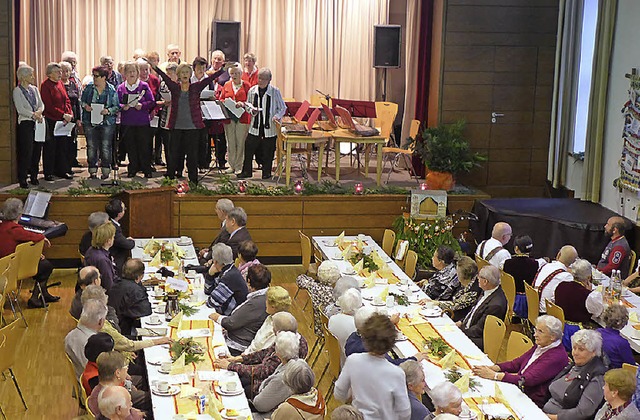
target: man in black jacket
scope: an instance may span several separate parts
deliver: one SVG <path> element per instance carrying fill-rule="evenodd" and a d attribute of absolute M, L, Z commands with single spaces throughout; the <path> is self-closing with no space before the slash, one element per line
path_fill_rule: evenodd
<path fill-rule="evenodd" d="M 226 244 L 232 249 L 234 261 L 238 255 L 240 244 L 245 241 L 252 240 L 251 236 L 246 228 L 247 220 L 247 215 L 243 208 L 239 207 L 234 207 L 227 215 L 225 223 L 225 227 L 230 236 Z"/>
<path fill-rule="evenodd" d="M 131 251 L 135 246 L 135 241 L 130 237 L 124 237 L 121 226 L 119 222 L 125 214 L 126 208 L 124 204 L 120 199 L 114 198 L 109 201 L 105 207 L 105 211 L 108 215 L 116 229 L 116 231 L 113 244 L 109 250 L 114 260 L 117 275 L 120 276 L 124 262 L 131 256 Z"/>
<path fill-rule="evenodd" d="M 110 290 L 108 304 L 115 308 L 117 314 L 120 321 L 121 332 L 125 335 L 129 335 L 133 327 L 139 325 L 139 318 L 152 314 L 152 310 L 146 289 L 141 283 L 144 273 L 144 263 L 139 259 L 129 259 L 124 264 L 120 280 L 115 283 Z"/>
<path fill-rule="evenodd" d="M 221 223 L 221 227 L 218 234 L 211 243 L 209 247 L 201 249 L 199 253 L 199 257 L 200 263 L 210 265 L 211 257 L 210 250 L 216 243 L 224 243 L 226 244 L 229 238 L 229 232 L 225 229 L 225 224 L 228 212 L 234 208 L 234 205 L 232 201 L 228 199 L 220 199 L 216 202 L 215 211 L 217 216 Z"/>

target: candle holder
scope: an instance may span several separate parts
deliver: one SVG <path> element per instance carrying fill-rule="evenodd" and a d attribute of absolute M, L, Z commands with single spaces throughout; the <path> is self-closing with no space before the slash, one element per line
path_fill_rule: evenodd
<path fill-rule="evenodd" d="M 428 190 L 428 187 L 426 183 L 424 182 L 419 185 L 419 189 L 423 191 Z"/>
<path fill-rule="evenodd" d="M 364 191 L 364 187 L 362 183 L 356 183 L 354 189 L 354 194 L 359 195 L 363 195 Z"/>
<path fill-rule="evenodd" d="M 304 185 L 303 180 L 299 180 L 295 182 L 294 187 L 294 192 L 297 196 L 298 195 L 302 193 L 304 189 Z"/>
<path fill-rule="evenodd" d="M 246 181 L 239 181 L 238 184 L 238 189 L 240 194 L 245 194 L 247 189 L 247 185 Z"/>

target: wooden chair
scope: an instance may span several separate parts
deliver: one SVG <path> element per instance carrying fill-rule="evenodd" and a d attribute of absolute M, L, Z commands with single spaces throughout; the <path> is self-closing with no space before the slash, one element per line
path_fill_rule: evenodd
<path fill-rule="evenodd" d="M 317 273 L 317 269 L 316 264 L 311 262 L 312 256 L 312 246 L 310 238 L 301 231 L 299 233 L 301 244 L 302 265 L 306 274 L 310 275 L 314 275 Z"/>
<path fill-rule="evenodd" d="M 17 319 L 19 313 L 26 328 L 29 327 L 23 313 L 19 302 L 18 277 L 18 265 L 15 253 L 3 258 L 4 259 L 8 259 L 10 262 L 3 275 L 6 276 L 7 282 L 3 292 L 10 304 L 14 319 Z"/>
<path fill-rule="evenodd" d="M 564 329 L 565 323 L 565 319 L 564 310 L 560 307 L 552 302 L 546 299 L 545 303 L 547 314 L 555 317 L 561 321 Z"/>
<path fill-rule="evenodd" d="M 501 285 L 504 293 L 508 304 L 507 312 L 505 316 L 505 322 L 511 324 L 512 321 L 516 292 L 515 280 L 512 275 L 511 275 L 500 269 Z"/>
<path fill-rule="evenodd" d="M 417 253 L 413 250 L 409 250 L 405 258 L 405 263 L 404 270 L 407 276 L 411 279 L 413 279 L 415 275 L 418 257 Z"/>
<path fill-rule="evenodd" d="M 332 396 L 332 393 L 337 379 L 340 373 L 340 346 L 338 340 L 328 329 L 327 325 L 323 323 L 323 332 L 325 336 L 325 341 L 329 360 L 318 381 L 318 387 L 327 370 L 331 379 L 331 384 L 327 390 L 326 395 L 326 401 L 327 405 Z"/>
<path fill-rule="evenodd" d="M 392 145 L 389 144 L 382 149 L 383 157 L 383 170 L 388 160 L 392 160 L 392 164 L 388 174 L 388 177 L 386 183 L 388 184 L 391 175 L 398 164 L 400 158 L 403 158 L 405 165 L 419 185 L 420 181 L 412 162 L 412 158 L 415 148 L 415 142 L 420 126 L 420 120 L 412 120 L 410 127 L 410 137 L 415 141 L 410 144 L 408 148 L 402 148 L 402 142 Z"/>
<path fill-rule="evenodd" d="M 630 264 L 629 273 L 626 275 L 629 275 L 634 272 L 635 265 L 637 260 L 637 255 L 635 251 L 633 250 L 631 250 L 630 255 Z"/>
<path fill-rule="evenodd" d="M 533 347 L 533 343 L 531 339 L 525 335 L 521 333 L 513 330 L 510 334 L 507 345 L 507 352 L 506 357 L 508 361 L 512 360 L 520 356 Z"/>
<path fill-rule="evenodd" d="M 12 369 L 15 363 L 17 350 L 22 334 L 21 330 L 17 325 L 19 321 L 16 319 L 10 324 L 0 329 L 0 341 L 4 341 L 4 345 L 0 347 L 0 372 L 4 373 L 8 371 L 26 411 L 28 408 L 17 380 Z"/>
<path fill-rule="evenodd" d="M 628 370 L 633 373 L 634 377 L 635 376 L 637 375 L 638 367 L 637 365 L 632 365 L 627 363 L 623 363 L 622 365 L 622 369 Z"/>
<path fill-rule="evenodd" d="M 78 403 L 79 413 L 81 413 L 83 406 L 84 401 L 81 400 L 83 394 L 86 394 L 76 375 L 74 366 L 72 361 L 69 356 L 65 352 L 65 360 L 66 358 L 68 380 L 72 383 L 72 397 L 78 399 Z"/>
<path fill-rule="evenodd" d="M 500 351 L 506 332 L 506 324 L 500 319 L 492 315 L 488 315 L 485 320 L 484 328 L 483 332 L 484 350 L 488 357 L 496 364 L 497 362 Z"/>
<path fill-rule="evenodd" d="M 533 336 L 533 331 L 535 327 L 535 324 L 539 315 L 539 295 L 537 291 L 533 287 L 526 283 L 525 284 L 525 294 L 527 302 L 528 308 L 528 315 L 527 319 L 531 336 Z"/>
<path fill-rule="evenodd" d="M 475 260 L 479 271 L 485 266 L 490 265 L 490 263 L 489 262 L 478 255 L 476 253 L 475 258 Z"/>
<path fill-rule="evenodd" d="M 393 248 L 395 241 L 396 235 L 394 231 L 390 229 L 385 229 L 383 236 L 382 244 L 382 248 L 385 253 L 389 256 L 392 257 L 393 252 Z"/>
<path fill-rule="evenodd" d="M 88 415 L 90 415 L 92 419 L 94 419 L 96 418 L 94 413 L 91 410 L 88 403 L 88 396 L 85 400 L 85 407 L 87 411 Z"/>
<path fill-rule="evenodd" d="M 31 241 L 17 245 L 15 251 L 18 269 L 17 278 L 19 281 L 18 291 L 22 290 L 22 284 L 24 280 L 31 278 L 37 274 L 38 266 L 42 253 L 44 245 L 44 240 L 35 243 Z M 34 288 L 37 288 L 41 299 L 46 310 L 48 311 L 48 305 L 44 297 L 42 289 L 39 282 L 34 282 Z"/>

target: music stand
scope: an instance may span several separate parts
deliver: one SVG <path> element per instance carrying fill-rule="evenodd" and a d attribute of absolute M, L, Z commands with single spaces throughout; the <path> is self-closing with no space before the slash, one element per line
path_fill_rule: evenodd
<path fill-rule="evenodd" d="M 332 98 L 332 106 L 334 109 L 338 105 L 348 110 L 352 117 L 363 118 L 377 118 L 375 102 L 371 101 L 366 101 L 352 100 Z M 358 148 L 357 144 L 350 149 L 349 154 L 352 157 L 353 152 L 356 151 L 356 155 L 358 167 L 361 165 Z"/>
<path fill-rule="evenodd" d="M 286 108 L 285 115 L 293 119 L 294 119 L 300 108 L 304 102 L 285 102 Z M 316 109 L 319 109 L 319 107 L 313 107 L 309 106 L 302 118 L 299 122 L 307 120 L 311 117 L 312 112 Z"/>

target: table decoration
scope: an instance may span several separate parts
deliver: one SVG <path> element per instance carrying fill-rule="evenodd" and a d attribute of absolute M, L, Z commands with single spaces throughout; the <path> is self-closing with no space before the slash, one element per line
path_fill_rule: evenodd
<path fill-rule="evenodd" d="M 476 391 L 480 385 L 477 378 L 470 376 L 469 373 L 462 373 L 458 367 L 454 366 L 448 371 L 444 373 L 445 379 L 450 382 L 455 384 L 460 389 L 462 393 L 464 393 L 470 390 L 472 391 Z M 463 382 L 467 381 L 466 384 L 459 383 L 459 381 L 466 377 Z M 464 391 L 459 387 L 463 385 L 466 387 L 466 390 Z"/>

